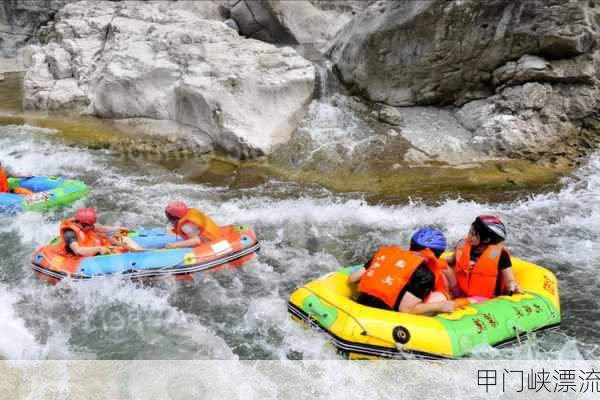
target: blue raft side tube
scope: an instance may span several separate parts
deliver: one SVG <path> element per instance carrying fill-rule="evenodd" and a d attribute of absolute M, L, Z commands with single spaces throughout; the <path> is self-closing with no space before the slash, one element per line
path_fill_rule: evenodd
<path fill-rule="evenodd" d="M 26 178 L 19 181 L 18 186 L 26 189 L 30 190 L 35 193 L 52 190 L 57 188 L 65 184 L 66 180 L 61 178 L 52 177 L 34 176 L 36 177 Z"/>
<path fill-rule="evenodd" d="M 20 212 L 22 209 L 23 200 L 24 196 L 12 193 L 0 193 L 0 213 L 12 214 Z"/>
<path fill-rule="evenodd" d="M 78 273 L 82 275 L 92 276 L 119 273 L 135 270 L 157 270 L 163 268 L 170 268 L 184 263 L 186 255 L 193 251 L 191 249 L 187 249 L 160 250 L 144 252 L 119 254 L 102 256 L 90 257 L 83 259 L 78 269 Z"/>
<path fill-rule="evenodd" d="M 183 240 L 175 235 L 169 232 L 164 228 L 155 228 L 151 229 L 141 228 L 136 231 L 137 234 L 130 238 L 134 241 L 139 245 L 145 248 L 152 249 L 158 249 L 163 248 L 167 244 Z"/>
<path fill-rule="evenodd" d="M 193 249 L 187 248 L 181 249 L 152 250 L 144 252 L 117 254 L 102 256 L 91 257 L 83 259 L 81 264 L 78 269 L 79 274 L 90 276 L 120 273 L 133 270 L 157 270 L 163 268 L 170 268 L 184 263 L 186 255 L 191 253 Z M 166 228 L 155 228 L 151 229 L 141 228 L 131 233 L 131 239 L 141 246 L 148 249 L 161 249 L 167 244 L 182 240 L 172 233 L 168 232 Z"/>

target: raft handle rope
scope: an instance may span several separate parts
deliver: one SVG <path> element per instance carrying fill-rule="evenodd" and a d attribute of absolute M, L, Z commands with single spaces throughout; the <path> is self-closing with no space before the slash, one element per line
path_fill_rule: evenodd
<path fill-rule="evenodd" d="M 370 337 L 374 339 L 380 340 L 392 345 L 395 347 L 398 347 L 398 344 L 383 338 L 369 334 L 365 327 L 363 325 L 357 318 L 352 315 L 347 311 L 341 308 L 335 306 L 335 303 L 327 299 L 310 289 L 305 286 L 301 287 L 317 297 L 323 300 L 332 306 L 336 307 L 337 309 L 341 311 L 349 317 L 356 322 L 356 324 L 362 329 L 361 335 Z"/>
<path fill-rule="evenodd" d="M 519 329 L 515 323 L 515 326 L 513 328 L 515 332 L 516 336 L 516 340 L 519 348 L 522 348 L 522 344 L 520 334 Z M 524 330 L 523 332 L 525 332 Z"/>

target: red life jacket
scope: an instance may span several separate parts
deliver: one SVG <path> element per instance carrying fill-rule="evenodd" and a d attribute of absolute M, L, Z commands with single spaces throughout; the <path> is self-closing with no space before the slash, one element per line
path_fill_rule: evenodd
<path fill-rule="evenodd" d="M 187 224 L 192 224 L 198 227 L 200 232 L 200 235 L 210 241 L 214 241 L 220 239 L 220 230 L 218 225 L 211 219 L 203 213 L 196 209 L 190 208 L 187 214 L 179 220 L 174 230 L 176 234 L 186 240 L 190 238 L 182 231 L 182 227 Z"/>
<path fill-rule="evenodd" d="M 0 193 L 5 193 L 10 191 L 10 187 L 6 174 L 5 170 L 0 166 Z"/>
<path fill-rule="evenodd" d="M 441 272 L 444 267 L 430 250 L 426 249 L 418 252 L 404 250 L 398 247 L 394 246 L 392 247 L 383 247 L 378 250 L 365 274 L 361 280 L 358 287 L 358 291 L 368 294 L 381 300 L 388 305 L 390 309 L 394 309 L 398 297 L 410 279 L 417 268 L 424 263 L 431 270 L 435 278 L 434 291 L 439 291 L 443 293 L 447 296 L 447 289 L 445 281 Z"/>
<path fill-rule="evenodd" d="M 106 246 L 110 246 L 111 244 L 108 238 L 99 235 L 93 230 L 84 230 L 72 219 L 61 222 L 60 231 L 60 248 L 62 253 L 66 255 L 69 254 L 66 243 L 64 239 L 64 234 L 66 230 L 71 230 L 75 232 L 78 245 L 83 247 Z"/>
<path fill-rule="evenodd" d="M 503 251 L 508 251 L 501 244 L 493 245 L 489 245 L 471 268 L 471 246 L 468 237 L 459 241 L 455 247 L 456 272 L 458 283 L 463 295 L 467 297 L 476 296 L 491 298 L 495 296 L 496 287 L 499 273 L 498 267 L 500 258 Z"/>

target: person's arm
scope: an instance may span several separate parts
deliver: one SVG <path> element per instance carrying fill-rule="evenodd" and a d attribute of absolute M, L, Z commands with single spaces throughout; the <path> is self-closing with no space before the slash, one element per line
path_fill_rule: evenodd
<path fill-rule="evenodd" d="M 506 294 L 522 294 L 523 292 L 520 287 L 514 275 L 512 268 L 512 262 L 509 253 L 503 249 L 498 265 L 499 273 L 501 275 L 501 279 L 504 284 L 504 288 L 503 292 Z"/>
<path fill-rule="evenodd" d="M 406 286 L 406 290 L 398 305 L 398 311 L 407 313 L 418 314 L 425 314 L 435 312 L 451 312 L 456 306 L 453 302 L 445 301 L 441 301 L 429 303 L 423 303 L 424 299 L 430 294 L 434 287 L 435 283 L 435 277 L 431 270 L 424 264 L 421 264 L 414 272 Z"/>
<path fill-rule="evenodd" d="M 81 246 L 76 242 L 72 242 L 69 246 L 72 251 L 77 255 L 82 256 L 94 256 L 98 254 L 110 254 L 110 248 L 103 246 L 95 246 L 87 247 Z"/>
<path fill-rule="evenodd" d="M 374 259 L 371 259 L 365 263 L 362 268 L 359 269 L 351 274 L 348 279 L 349 283 L 355 283 L 361 280 L 367 270 L 371 264 L 373 260 Z"/>
<path fill-rule="evenodd" d="M 505 292 L 508 294 L 523 294 L 523 292 L 515 277 L 511 267 L 501 269 L 502 278 L 505 284 Z"/>
<path fill-rule="evenodd" d="M 165 248 L 169 249 L 182 248 L 187 248 L 199 246 L 203 242 L 200 238 L 196 236 L 184 241 L 169 243 L 165 245 Z"/>
<path fill-rule="evenodd" d="M 348 282 L 351 283 L 355 283 L 361 280 L 364 275 L 366 271 L 366 270 L 364 267 L 359 269 L 358 270 L 353 272 L 348 278 Z"/>
<path fill-rule="evenodd" d="M 442 269 L 442 273 L 446 279 L 449 291 L 453 296 L 458 294 L 460 291 L 458 287 L 458 283 L 456 275 L 456 258 L 454 253 L 450 256 L 446 256 L 444 257 L 448 264 L 448 268 Z"/>
<path fill-rule="evenodd" d="M 203 243 L 201 236 L 201 230 L 197 226 L 193 224 L 188 223 L 183 225 L 181 229 L 184 234 L 189 238 L 183 241 L 166 244 L 165 248 L 171 249 L 176 248 L 185 248 L 194 247 L 198 246 Z"/>
<path fill-rule="evenodd" d="M 460 295 L 461 291 L 458 282 L 455 269 L 454 269 L 449 268 L 442 271 L 442 274 L 445 276 L 450 294 L 454 297 L 456 297 Z"/>
<path fill-rule="evenodd" d="M 454 268 L 454 267 L 456 264 L 456 258 L 454 252 L 452 255 L 448 256 L 440 257 L 446 260 L 449 266 L 449 267 Z"/>
<path fill-rule="evenodd" d="M 458 307 L 453 301 L 444 301 L 429 303 L 423 303 L 423 300 L 419 298 L 407 291 L 400 302 L 398 309 L 400 312 L 420 315 L 429 313 L 452 312 Z"/>

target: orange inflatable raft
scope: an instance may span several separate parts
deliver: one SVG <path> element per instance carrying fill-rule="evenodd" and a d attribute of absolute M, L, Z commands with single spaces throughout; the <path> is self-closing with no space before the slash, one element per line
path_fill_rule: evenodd
<path fill-rule="evenodd" d="M 140 279 L 173 276 L 179 279 L 191 279 L 196 272 L 240 266 L 250 260 L 261 247 L 252 228 L 239 225 L 220 227 L 220 239 L 193 248 L 171 249 L 162 249 L 165 244 L 182 240 L 164 229 L 140 229 L 130 232 L 126 235 L 147 251 L 83 257 L 72 255 L 65 255 L 60 248 L 60 239 L 56 238 L 46 245 L 36 250 L 32 257 L 33 271 L 41 278 L 51 283 L 56 283 L 63 279 L 80 280 L 118 275 L 128 279 Z"/>

